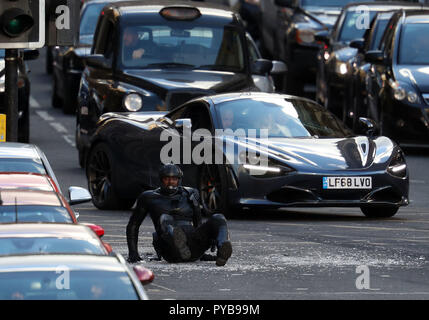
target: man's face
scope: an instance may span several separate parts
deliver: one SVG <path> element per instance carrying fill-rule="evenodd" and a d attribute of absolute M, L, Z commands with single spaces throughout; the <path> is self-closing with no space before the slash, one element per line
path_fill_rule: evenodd
<path fill-rule="evenodd" d="M 231 128 L 233 123 L 234 117 L 234 115 L 232 111 L 231 110 L 227 110 L 222 113 L 222 122 L 223 128 Z"/>
<path fill-rule="evenodd" d="M 162 181 L 165 187 L 170 187 L 168 186 L 176 187 L 178 186 L 179 178 L 177 177 L 164 177 L 163 176 Z"/>
<path fill-rule="evenodd" d="M 136 43 L 138 39 L 138 37 L 136 33 L 128 29 L 126 30 L 125 31 L 123 36 L 124 38 L 124 45 L 128 47 Z"/>

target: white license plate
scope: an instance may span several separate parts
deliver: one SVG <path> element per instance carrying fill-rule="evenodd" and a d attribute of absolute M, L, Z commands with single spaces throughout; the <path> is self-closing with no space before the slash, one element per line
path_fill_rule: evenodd
<path fill-rule="evenodd" d="M 372 189 L 372 177 L 323 177 L 323 189 Z"/>

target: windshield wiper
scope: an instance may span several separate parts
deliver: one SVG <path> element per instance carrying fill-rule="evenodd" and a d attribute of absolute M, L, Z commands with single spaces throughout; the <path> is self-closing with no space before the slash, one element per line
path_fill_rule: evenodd
<path fill-rule="evenodd" d="M 196 70 L 201 69 L 206 70 L 210 70 L 227 71 L 232 71 L 237 69 L 236 67 L 225 65 L 202 65 L 195 68 Z"/>
<path fill-rule="evenodd" d="M 181 67 L 194 68 L 195 66 L 196 65 L 180 63 L 172 62 L 166 62 L 164 63 L 155 63 L 149 64 L 144 68 L 155 67 L 161 67 L 170 68 Z"/>

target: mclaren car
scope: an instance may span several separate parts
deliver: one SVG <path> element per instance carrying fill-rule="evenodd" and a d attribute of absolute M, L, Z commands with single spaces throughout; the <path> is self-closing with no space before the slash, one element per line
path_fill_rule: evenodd
<path fill-rule="evenodd" d="M 392 217 L 400 207 L 408 204 L 409 184 L 409 174 L 404 154 L 400 147 L 389 138 L 377 135 L 377 125 L 372 120 L 360 118 L 362 135 L 355 134 L 331 113 L 314 101 L 303 98 L 279 94 L 242 92 L 202 97 L 192 100 L 169 112 L 106 113 L 98 120 L 96 133 L 91 137 L 91 146 L 86 164 L 86 173 L 90 192 L 96 207 L 103 209 L 130 208 L 142 191 L 159 187 L 158 170 L 162 163 L 177 163 L 185 173 L 181 184 L 199 189 L 203 209 L 208 213 L 221 212 L 230 216 L 244 208 L 323 207 L 359 207 L 367 217 Z"/>

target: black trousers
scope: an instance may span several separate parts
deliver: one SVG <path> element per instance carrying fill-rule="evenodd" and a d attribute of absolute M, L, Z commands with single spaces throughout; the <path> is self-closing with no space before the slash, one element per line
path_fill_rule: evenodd
<path fill-rule="evenodd" d="M 226 223 L 225 217 L 221 214 L 216 214 L 212 216 L 205 222 L 195 229 L 191 224 L 184 222 L 175 220 L 172 216 L 165 214 L 160 217 L 161 233 L 160 235 L 156 233 L 153 234 L 153 245 L 158 254 L 168 262 L 185 262 L 180 256 L 180 255 L 173 243 L 171 230 L 175 227 L 180 227 L 185 233 L 187 237 L 187 244 L 191 252 L 191 257 L 188 261 L 197 261 L 213 244 L 217 244 L 218 241 L 223 241 L 227 240 Z"/>

